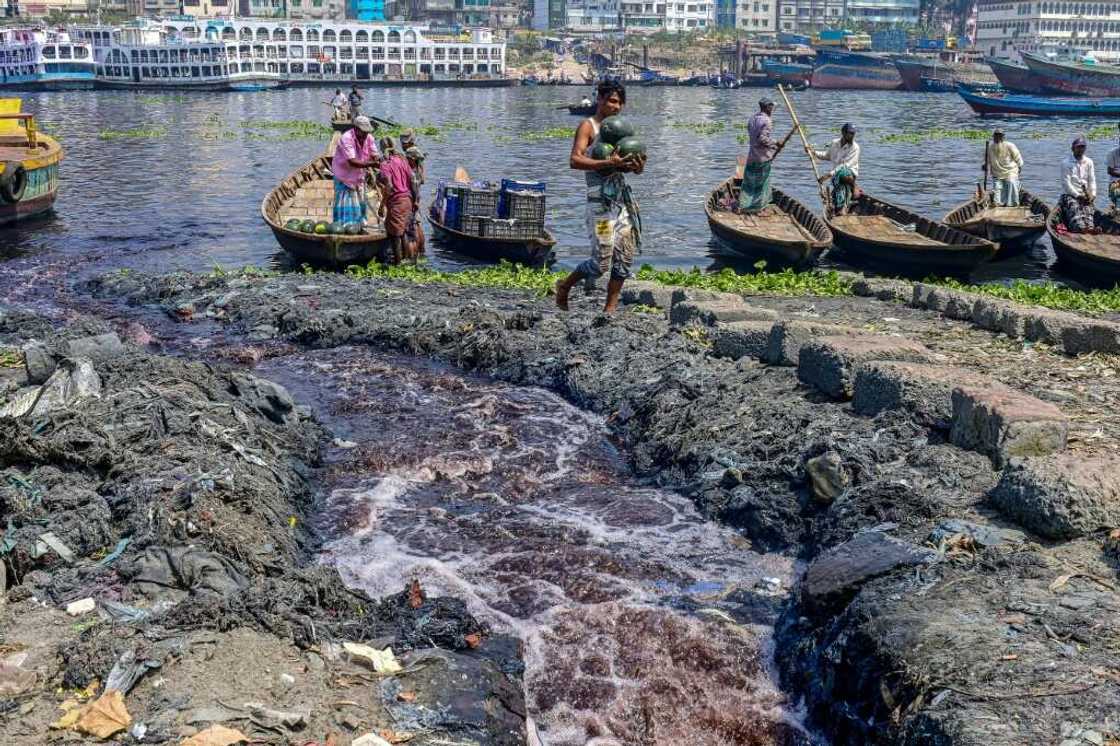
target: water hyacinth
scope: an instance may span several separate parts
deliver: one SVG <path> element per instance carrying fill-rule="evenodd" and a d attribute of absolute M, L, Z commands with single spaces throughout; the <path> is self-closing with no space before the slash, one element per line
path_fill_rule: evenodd
<path fill-rule="evenodd" d="M 102 140 L 137 139 L 159 139 L 164 137 L 169 133 L 166 128 L 156 126 L 144 127 L 142 126 L 124 130 L 103 130 L 98 133 L 98 138 Z"/>

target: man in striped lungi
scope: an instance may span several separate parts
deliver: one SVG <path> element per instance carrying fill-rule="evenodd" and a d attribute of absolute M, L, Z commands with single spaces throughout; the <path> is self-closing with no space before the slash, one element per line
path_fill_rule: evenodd
<path fill-rule="evenodd" d="M 334 180 L 333 221 L 341 223 L 364 223 L 366 216 L 365 182 L 366 169 L 376 167 L 380 160 L 376 143 L 371 133 L 373 128 L 369 118 L 360 115 L 353 121 L 353 126 L 339 138 L 332 160 L 331 168 Z"/>

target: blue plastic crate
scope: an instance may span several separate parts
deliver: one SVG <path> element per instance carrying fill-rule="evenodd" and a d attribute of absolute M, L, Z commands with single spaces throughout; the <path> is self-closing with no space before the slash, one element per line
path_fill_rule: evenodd
<path fill-rule="evenodd" d="M 502 179 L 501 184 L 501 189 L 499 197 L 498 212 L 499 217 L 505 218 L 509 218 L 509 206 L 507 198 L 507 192 L 527 191 L 544 193 L 546 190 L 546 183 L 539 181 L 523 181 L 511 179 Z"/>
<path fill-rule="evenodd" d="M 444 209 L 444 225 L 455 230 L 459 230 L 461 225 L 461 213 L 462 207 L 459 195 L 455 194 L 448 194 L 445 196 Z"/>

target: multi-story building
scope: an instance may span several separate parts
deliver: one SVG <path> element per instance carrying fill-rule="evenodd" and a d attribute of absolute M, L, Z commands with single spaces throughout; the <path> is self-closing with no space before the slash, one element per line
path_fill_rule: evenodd
<path fill-rule="evenodd" d="M 381 21 L 385 20 L 385 0 L 347 0 L 346 15 L 348 19 L 363 21 Z"/>
<path fill-rule="evenodd" d="M 645 2 L 621 2 L 621 16 L 622 27 L 629 31 L 640 33 L 652 33 L 664 30 L 666 5 L 665 1 Z"/>
<path fill-rule="evenodd" d="M 776 27 L 777 0 L 737 0 L 733 26 L 743 31 L 751 33 L 775 33 Z"/>
<path fill-rule="evenodd" d="M 343 20 L 346 16 L 346 0 L 284 0 L 287 4 L 287 17 L 294 20 Z"/>
<path fill-rule="evenodd" d="M 14 9 L 11 13 L 12 16 L 32 17 L 44 17 L 61 14 L 84 14 L 89 12 L 89 0 L 13 0 Z"/>
<path fill-rule="evenodd" d="M 620 28 L 620 0 L 566 0 L 566 20 L 563 25 L 570 29 L 577 31 L 599 31 L 612 30 Z"/>
<path fill-rule="evenodd" d="M 920 0 L 777 0 L 777 30 L 783 32 L 806 33 L 825 28 L 834 28 L 846 21 L 878 24 L 886 26 L 916 24 L 918 20 Z"/>
<path fill-rule="evenodd" d="M 664 26 L 665 30 L 672 31 L 703 29 L 714 23 L 714 2 L 707 0 L 667 0 L 665 6 L 665 19 Z"/>
<path fill-rule="evenodd" d="M 1047 51 L 1067 48 L 1083 53 L 1092 52 L 1094 57 L 1109 62 L 1120 61 L 1120 1 L 1090 3 L 1008 0 L 980 0 L 978 8 L 975 47 L 990 56 L 1018 60 L 1020 51 Z"/>

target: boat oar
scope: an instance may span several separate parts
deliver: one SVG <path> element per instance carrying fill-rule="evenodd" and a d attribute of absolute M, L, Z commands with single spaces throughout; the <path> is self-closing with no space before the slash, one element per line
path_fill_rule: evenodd
<path fill-rule="evenodd" d="M 800 122 L 793 107 L 784 90 L 782 85 L 778 84 L 776 87 L 783 99 L 789 112 L 795 128 L 799 135 L 803 143 L 804 149 L 810 161 L 818 187 L 823 206 L 827 209 L 830 202 L 827 192 L 820 179 L 819 170 L 817 166 L 815 154 L 809 144 Z"/>

